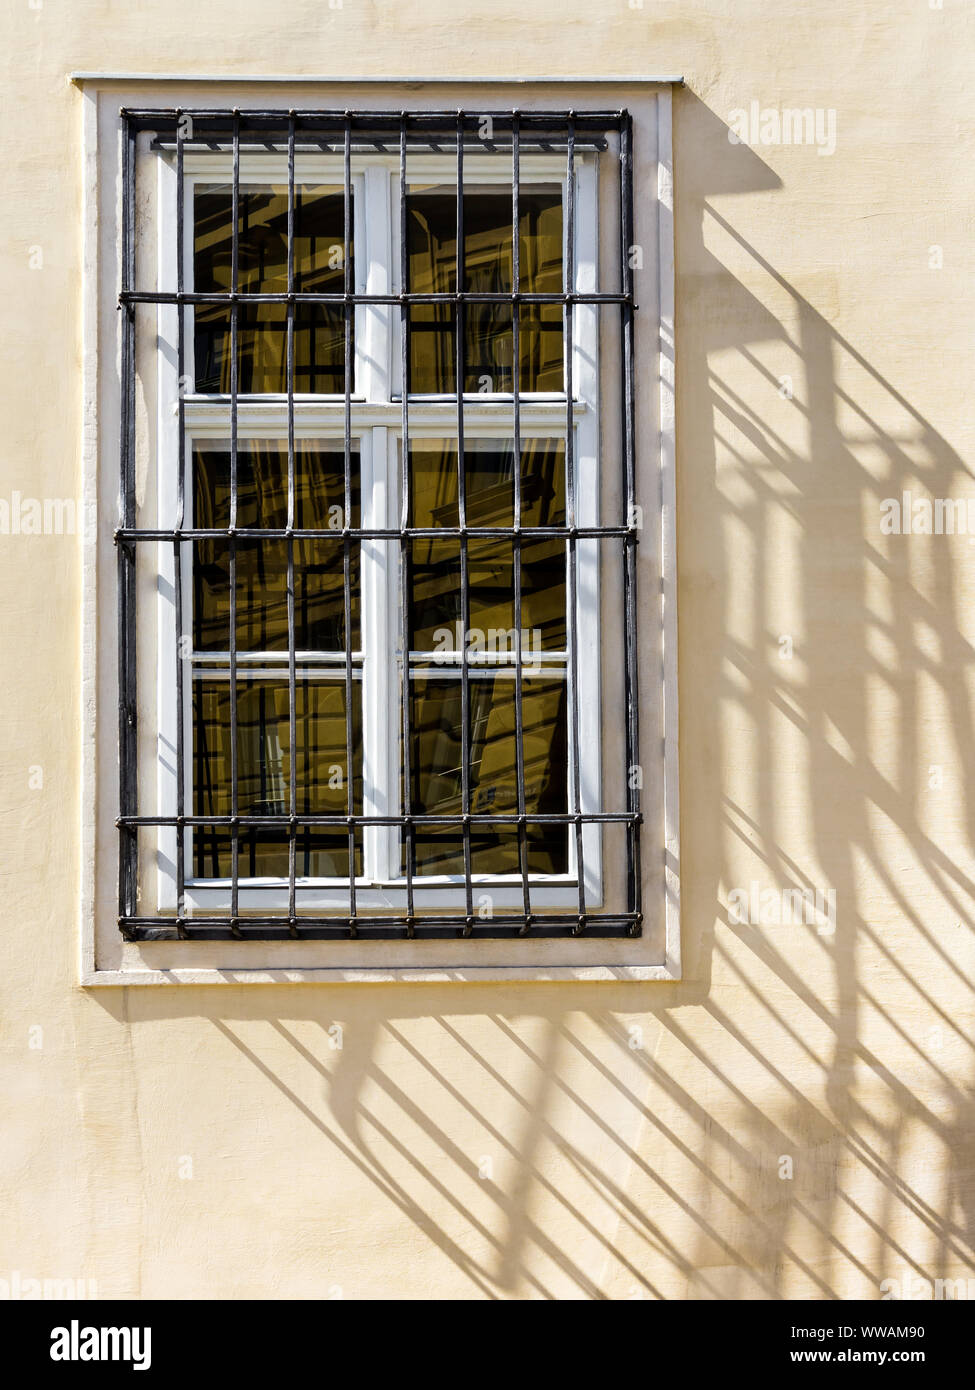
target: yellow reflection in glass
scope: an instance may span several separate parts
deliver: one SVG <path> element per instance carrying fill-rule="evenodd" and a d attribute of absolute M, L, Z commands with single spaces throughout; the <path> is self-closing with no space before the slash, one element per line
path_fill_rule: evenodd
<path fill-rule="evenodd" d="M 238 288 L 241 293 L 286 293 L 288 289 L 288 186 L 244 184 L 238 191 Z M 344 193 L 342 187 L 296 184 L 294 215 L 294 289 L 300 293 L 344 293 Z M 338 394 L 344 391 L 345 333 L 343 307 L 298 303 L 294 315 L 294 392 Z M 287 316 L 285 304 L 258 304 L 238 308 L 238 390 L 242 393 L 284 393 L 287 389 Z M 232 288 L 232 191 L 229 185 L 196 187 L 194 199 L 194 289 L 199 292 L 229 292 Z M 194 347 L 197 391 L 230 393 L 231 310 L 220 305 L 197 305 L 195 311 Z"/>
<path fill-rule="evenodd" d="M 237 680 L 237 742 L 238 810 L 241 816 L 287 816 L 290 811 L 290 737 L 287 681 L 253 677 Z M 299 677 L 296 686 L 296 814 L 347 814 L 347 782 L 345 687 L 340 681 Z M 231 816 L 230 680 L 204 674 L 193 681 L 194 815 Z M 299 877 L 348 876 L 349 863 L 347 830 L 312 826 L 298 831 L 296 869 Z M 288 877 L 288 837 L 285 829 L 242 828 L 239 834 L 239 873 L 242 878 L 263 876 Z M 198 877 L 229 877 L 231 872 L 231 837 L 224 828 L 196 827 L 193 838 L 193 870 Z M 353 685 L 354 812 L 361 813 L 361 693 L 358 683 Z M 360 847 L 356 845 L 356 873 L 361 872 Z"/>
<path fill-rule="evenodd" d="M 237 650 L 287 652 L 287 548 L 284 539 L 237 539 Z M 297 651 L 341 651 L 345 650 L 343 545 L 340 539 L 297 538 L 294 542 L 295 584 L 295 646 Z M 238 528 L 283 529 L 287 523 L 287 446 L 282 441 L 244 440 L 238 447 Z M 295 442 L 295 527 L 340 531 L 343 525 L 344 454 L 341 448 L 314 441 Z M 199 652 L 229 651 L 229 543 L 223 538 L 194 542 L 193 595 L 194 649 Z M 196 442 L 193 451 L 193 524 L 202 529 L 227 527 L 230 520 L 230 453 L 227 441 Z M 350 554 L 350 591 L 354 647 L 359 646 L 359 545 L 353 541 Z M 356 449 L 350 455 L 353 506 L 351 524 L 359 525 L 359 455 Z"/>
<path fill-rule="evenodd" d="M 462 695 L 460 679 L 455 676 L 412 679 L 413 781 L 413 811 L 417 814 L 462 815 Z M 508 675 L 479 673 L 470 680 L 470 804 L 472 813 L 516 814 L 518 810 L 515 706 L 515 681 Z M 527 814 L 566 813 L 567 801 L 566 686 L 561 679 L 531 678 L 523 683 L 525 802 Z M 520 872 L 517 831 L 503 827 L 477 827 L 471 834 L 472 872 L 498 875 Z M 455 829 L 418 829 L 415 838 L 415 871 L 419 874 L 464 874 L 463 841 Z M 533 874 L 567 873 L 568 838 L 566 826 L 528 826 L 528 870 Z"/>
<path fill-rule="evenodd" d="M 411 293 L 452 293 L 456 291 L 456 191 L 454 187 L 412 185 L 407 195 L 407 246 Z M 511 294 L 513 282 L 511 189 L 466 186 L 463 192 L 465 292 Z M 562 208 L 561 188 L 555 185 L 521 186 L 519 192 L 519 286 L 522 293 L 563 293 Z M 510 305 L 468 303 L 465 310 L 465 392 L 511 392 L 513 388 L 513 311 Z M 416 305 L 409 310 L 409 391 L 416 393 L 454 393 L 456 376 L 455 315 L 453 305 Z M 561 305 L 522 305 L 519 320 L 519 390 L 525 392 L 560 392 L 564 389 Z"/>
<path fill-rule="evenodd" d="M 411 544 L 411 649 L 418 652 L 463 647 L 459 539 L 416 539 Z M 536 650 L 562 651 L 566 643 L 565 543 L 559 539 L 522 542 L 522 630 L 529 634 L 527 645 Z M 473 539 L 468 542 L 469 628 L 482 632 L 485 648 L 490 647 L 490 632 L 510 631 L 514 625 L 514 547 L 509 539 Z M 466 518 L 470 526 L 513 526 L 514 517 L 514 454 L 512 440 L 470 438 L 465 445 Z M 421 529 L 458 526 L 457 444 L 447 439 L 419 439 L 410 442 L 411 524 Z M 564 440 L 529 437 L 521 443 L 522 524 L 527 527 L 564 525 Z M 455 634 L 455 642 L 446 643 L 447 632 Z M 514 651 L 515 641 L 509 638 L 508 649 Z"/>

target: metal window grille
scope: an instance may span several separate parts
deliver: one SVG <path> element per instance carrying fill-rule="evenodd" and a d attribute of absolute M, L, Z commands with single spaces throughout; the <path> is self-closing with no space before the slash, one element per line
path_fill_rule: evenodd
<path fill-rule="evenodd" d="M 119 926 L 125 940 L 218 939 L 477 937 L 637 936 L 641 934 L 640 792 L 630 771 L 639 761 L 636 631 L 634 292 L 629 249 L 633 240 L 632 121 L 627 112 L 492 112 L 492 149 L 510 157 L 513 276 L 511 293 L 464 290 L 464 153 L 476 142 L 482 148 L 485 113 L 170 109 L 122 111 L 121 447 L 117 568 L 119 708 Z M 433 537 L 459 540 L 461 604 L 466 630 L 470 608 L 469 542 L 487 538 L 509 542 L 514 556 L 516 812 L 472 812 L 470 777 L 470 664 L 461 661 L 462 811 L 460 815 L 416 814 L 412 808 L 411 671 L 401 673 L 402 803 L 399 814 L 379 817 L 356 813 L 353 800 L 353 672 L 349 568 L 354 547 L 369 538 L 399 543 L 401 653 L 409 666 L 409 542 Z M 173 546 L 177 642 L 184 629 L 181 575 L 188 545 L 200 540 L 224 540 L 229 555 L 231 815 L 190 815 L 185 804 L 183 718 L 176 721 L 176 813 L 170 816 L 140 814 L 137 780 L 136 551 L 141 543 Z M 519 389 L 519 305 L 561 305 L 565 369 L 565 525 L 538 528 L 522 525 L 522 470 L 515 464 L 513 526 L 468 525 L 464 458 L 465 312 L 473 303 L 512 305 L 513 354 L 511 428 L 515 461 L 520 459 L 522 407 Z M 176 467 L 176 523 L 172 529 L 144 529 L 136 521 L 136 305 L 178 305 L 178 376 L 184 378 L 186 305 L 225 305 L 230 316 L 230 520 L 225 528 L 185 526 L 184 468 Z M 236 586 L 237 547 L 251 538 L 286 542 L 290 777 L 287 813 L 243 816 L 238 808 Z M 299 814 L 296 797 L 295 540 L 312 539 L 341 546 L 344 574 L 347 813 Z M 559 537 L 565 543 L 569 769 L 566 812 L 534 815 L 526 809 L 522 650 L 522 546 L 533 540 Z M 624 754 L 625 807 L 581 812 L 577 676 L 579 660 L 577 544 L 583 539 L 618 548 L 623 606 Z M 402 415 L 400 525 L 381 528 L 352 526 L 351 475 L 352 324 L 357 304 L 398 305 L 401 325 Z M 338 306 L 344 317 L 344 525 L 336 531 L 295 527 L 295 314 L 306 303 Z M 286 305 L 287 523 L 284 528 L 238 528 L 238 319 L 242 309 L 257 303 Z M 450 304 L 454 318 L 458 526 L 433 529 L 410 526 L 409 314 L 413 304 Z M 619 308 L 622 525 L 578 526 L 573 421 L 572 341 L 574 308 L 588 303 Z M 350 273 L 352 148 L 399 153 L 400 292 L 383 295 L 356 293 Z M 344 166 L 344 286 L 341 292 L 311 293 L 294 287 L 295 150 L 342 154 Z M 453 292 L 410 292 L 407 259 L 407 152 L 418 148 L 456 153 L 456 286 Z M 239 286 L 240 152 L 253 149 L 288 152 L 288 289 L 279 293 L 246 293 Z M 228 292 L 188 292 L 185 287 L 183 159 L 187 148 L 232 152 L 232 286 Z M 574 289 L 575 160 L 580 149 L 604 149 L 610 131 L 619 168 L 620 291 L 581 293 Z M 520 287 L 519 187 L 521 154 L 527 149 L 565 154 L 564 278 L 562 292 L 525 292 Z M 136 283 L 136 149 L 143 131 L 176 154 L 176 290 L 140 289 Z M 296 845 L 310 827 L 345 829 L 349 840 L 348 911 L 314 915 L 300 910 L 296 897 Z M 405 912 L 367 912 L 357 904 L 355 837 L 367 826 L 395 826 L 405 843 Z M 461 911 L 417 911 L 413 838 L 429 826 L 453 830 L 463 839 L 464 905 Z M 470 842 L 479 828 L 504 826 L 517 832 L 521 906 L 483 918 L 475 909 Z M 241 839 L 254 830 L 276 831 L 288 844 L 288 909 L 277 913 L 242 913 L 239 902 Z M 533 903 L 527 852 L 528 829 L 534 825 L 560 826 L 574 839 L 578 895 L 574 910 L 548 910 Z M 187 913 L 184 832 L 189 826 L 228 831 L 231 845 L 229 912 Z M 596 913 L 586 901 L 583 831 L 585 823 L 622 825 L 626 843 L 626 911 Z M 137 893 L 140 828 L 167 826 L 176 831 L 176 911 L 166 916 L 140 913 Z M 177 710 L 184 709 L 183 661 L 175 660 Z M 178 407 L 179 459 L 184 457 L 185 419 L 181 392 Z"/>

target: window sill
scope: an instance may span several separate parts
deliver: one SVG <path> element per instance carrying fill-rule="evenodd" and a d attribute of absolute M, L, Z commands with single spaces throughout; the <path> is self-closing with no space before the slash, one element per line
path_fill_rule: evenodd
<path fill-rule="evenodd" d="M 509 966 L 494 964 L 465 967 L 388 967 L 380 965 L 319 968 L 286 967 L 278 968 L 237 966 L 218 968 L 141 968 L 83 971 L 79 982 L 81 988 L 182 985 L 281 985 L 309 984 L 328 985 L 343 983 L 364 984 L 403 983 L 407 984 L 552 982 L 615 983 L 663 981 L 675 982 L 681 979 L 679 964 L 564 965 L 554 964 L 543 966 Z"/>

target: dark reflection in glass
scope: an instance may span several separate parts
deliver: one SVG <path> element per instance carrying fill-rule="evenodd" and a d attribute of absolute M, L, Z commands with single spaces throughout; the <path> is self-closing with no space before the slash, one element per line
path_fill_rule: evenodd
<path fill-rule="evenodd" d="M 414 677 L 411 684 L 413 812 L 417 814 L 462 815 L 462 695 L 459 677 Z M 511 675 L 483 673 L 470 680 L 470 805 L 472 813 L 516 814 L 518 810 L 515 707 L 515 683 Z M 523 683 L 525 802 L 527 815 L 565 813 L 567 805 L 566 682 L 533 677 Z M 520 870 L 517 832 L 510 828 L 488 826 L 471 830 L 472 872 L 487 874 L 517 874 Z M 430 829 L 415 832 L 415 874 L 464 874 L 463 839 L 454 828 Z M 528 825 L 528 871 L 534 874 L 566 873 L 568 865 L 568 839 L 566 826 Z"/>
<path fill-rule="evenodd" d="M 294 216 L 294 289 L 300 293 L 344 293 L 344 193 L 341 187 L 296 184 Z M 241 293 L 287 293 L 287 266 L 288 186 L 243 184 L 238 191 L 238 288 Z M 297 393 L 344 393 L 344 312 L 341 306 L 298 303 L 295 308 L 293 389 Z M 242 393 L 286 393 L 287 317 L 285 304 L 241 305 L 238 310 L 238 390 Z M 197 187 L 194 199 L 194 289 L 199 292 L 229 292 L 232 288 L 232 189 L 226 185 Z M 230 392 L 230 310 L 220 305 L 200 305 L 195 308 L 194 344 L 197 392 Z"/>
<path fill-rule="evenodd" d="M 236 639 L 238 651 L 287 651 L 287 545 L 283 539 L 238 539 Z M 294 540 L 295 590 L 295 646 L 297 651 L 341 651 L 345 650 L 343 546 L 341 540 L 298 538 Z M 287 445 L 279 441 L 244 441 L 238 446 L 238 528 L 284 528 L 287 523 Z M 295 526 L 300 529 L 341 530 L 343 524 L 344 452 L 317 442 L 295 441 Z M 194 541 L 193 594 L 194 647 L 199 653 L 229 650 L 229 547 L 226 539 Z M 196 442 L 193 451 L 193 490 L 194 526 L 201 528 L 226 528 L 230 519 L 230 452 L 226 441 Z M 350 555 L 350 590 L 354 648 L 359 646 L 359 545 L 353 540 Z M 359 526 L 359 455 L 356 449 L 350 455 L 353 506 L 352 525 Z"/>
<path fill-rule="evenodd" d="M 416 293 L 452 293 L 456 291 L 456 193 L 454 187 L 412 185 L 407 195 L 407 247 L 409 262 L 409 291 Z M 466 187 L 463 194 L 465 292 L 511 294 L 513 283 L 511 189 Z M 562 200 L 559 186 L 521 186 L 519 191 L 520 289 L 522 293 L 563 293 Z M 465 392 L 511 392 L 513 388 L 513 308 L 509 305 L 468 303 L 465 312 Z M 415 305 L 409 311 L 409 391 L 416 393 L 455 393 L 455 311 L 452 305 Z M 522 305 L 519 323 L 519 390 L 525 392 L 560 392 L 564 389 L 561 305 Z"/>
<path fill-rule="evenodd" d="M 238 810 L 241 816 L 287 816 L 290 812 L 290 739 L 287 681 L 253 677 L 237 681 Z M 296 684 L 296 814 L 347 814 L 347 782 L 345 688 L 340 681 L 299 677 Z M 231 816 L 230 680 L 204 674 L 193 681 L 194 815 Z M 296 872 L 299 877 L 348 876 L 349 869 L 347 830 L 308 826 L 298 831 Z M 241 877 L 288 877 L 288 838 L 284 829 L 242 828 L 239 835 L 239 873 Z M 231 837 L 223 828 L 195 827 L 193 839 L 194 872 L 199 877 L 229 877 L 231 872 Z M 361 741 L 361 691 L 357 682 L 353 686 L 354 811 L 361 814 L 362 796 Z M 356 844 L 356 872 L 361 874 L 361 850 Z"/>
<path fill-rule="evenodd" d="M 411 542 L 410 643 L 412 651 L 459 650 L 463 645 L 459 539 L 417 539 Z M 480 642 L 483 650 L 514 652 L 514 546 L 511 540 L 491 538 L 468 541 L 470 606 L 468 646 Z M 565 542 L 535 539 L 522 543 L 522 611 L 523 649 L 551 652 L 566 649 Z M 470 526 L 512 526 L 514 518 L 514 452 L 511 440 L 471 439 L 465 444 L 465 480 L 467 521 Z M 410 441 L 411 525 L 422 528 L 458 526 L 457 445 L 448 439 Z M 564 525 L 564 441 L 557 439 L 523 439 L 521 460 L 522 524 L 529 527 Z"/>

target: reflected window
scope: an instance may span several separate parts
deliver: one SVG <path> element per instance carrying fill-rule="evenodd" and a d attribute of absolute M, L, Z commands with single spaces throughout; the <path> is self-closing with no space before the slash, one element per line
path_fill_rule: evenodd
<path fill-rule="evenodd" d="M 415 663 L 411 680 L 414 779 L 413 808 L 417 814 L 462 814 L 463 717 L 460 654 L 466 651 L 474 663 L 469 686 L 470 813 L 518 814 L 514 663 L 519 647 L 515 618 L 516 541 L 510 537 L 468 539 L 467 615 L 463 604 L 460 538 L 412 540 L 409 575 L 410 644 Z M 564 666 L 543 668 L 543 657 L 564 652 L 566 641 L 566 545 L 563 538 L 523 540 L 520 545 L 521 641 L 523 668 L 523 749 L 526 815 L 567 812 L 566 715 Z M 565 525 L 564 441 L 556 438 L 525 438 L 517 465 L 512 440 L 476 438 L 465 441 L 463 473 L 467 524 L 473 527 L 514 527 L 516 469 L 520 473 L 522 526 L 534 528 Z M 450 439 L 411 440 L 409 469 L 411 524 L 418 528 L 459 527 L 458 445 Z M 431 829 L 415 835 L 413 872 L 422 875 L 464 875 L 463 839 L 455 833 Z M 518 832 L 482 826 L 471 838 L 471 871 L 480 874 L 520 872 Z M 527 861 L 529 873 L 556 874 L 567 872 L 567 828 L 536 825 L 529 828 Z"/>
<path fill-rule="evenodd" d="M 341 537 L 344 511 L 344 453 L 340 446 L 299 442 L 295 449 L 295 528 L 323 531 L 322 538 L 294 538 L 294 618 L 296 651 L 343 652 L 346 646 L 344 604 L 344 549 Z M 287 541 L 282 537 L 257 539 L 239 538 L 236 543 L 236 642 L 238 653 L 288 651 Z M 288 511 L 288 455 L 286 442 L 271 440 L 239 443 L 237 466 L 237 528 L 285 530 Z M 193 648 L 201 654 L 230 651 L 230 548 L 226 538 L 197 540 L 194 544 L 193 587 Z M 193 496 L 195 525 L 201 529 L 224 528 L 230 524 L 230 441 L 198 442 L 193 451 Z M 353 649 L 359 648 L 359 544 L 350 546 L 350 599 Z M 351 526 L 359 526 L 359 453 L 352 449 L 350 456 L 353 509 Z"/>
<path fill-rule="evenodd" d="M 457 203 L 455 186 L 411 186 L 407 202 L 407 246 L 411 293 L 455 293 L 457 286 Z M 513 289 L 512 189 L 465 187 L 463 195 L 464 291 L 471 293 L 511 293 Z M 519 285 L 521 293 L 561 293 L 563 289 L 562 204 L 560 187 L 519 187 Z M 513 389 L 513 307 L 467 301 L 464 311 L 464 393 L 510 393 Z M 450 304 L 413 305 L 409 312 L 409 389 L 414 394 L 448 394 L 456 391 L 456 312 Z M 559 304 L 533 304 L 519 306 L 519 391 L 524 392 L 560 392 L 564 390 L 562 309 Z"/>
<path fill-rule="evenodd" d="M 296 183 L 294 213 L 294 290 L 299 293 L 342 294 L 345 287 L 344 252 L 344 189 Z M 288 187 L 241 185 L 238 200 L 238 290 L 242 293 L 286 293 L 288 289 Z M 294 393 L 340 393 L 344 392 L 345 318 L 342 306 L 298 302 L 294 314 Z M 282 303 L 241 305 L 237 309 L 237 388 L 240 394 L 286 393 L 287 387 L 287 306 Z M 232 290 L 232 188 L 226 185 L 196 187 L 194 199 L 194 288 L 198 293 L 225 292 Z M 194 307 L 194 355 L 198 393 L 231 393 L 231 313 L 228 307 L 213 304 Z M 355 249 L 350 243 L 350 263 Z"/>
<path fill-rule="evenodd" d="M 278 672 L 262 671 L 236 680 L 236 746 L 238 814 L 243 817 L 286 817 L 290 814 L 291 774 L 289 688 Z M 296 815 L 345 815 L 347 806 L 346 686 L 326 673 L 304 671 L 296 682 L 295 729 Z M 232 810 L 231 708 L 229 672 L 197 670 L 193 684 L 194 815 L 230 817 Z M 349 842 L 346 830 L 314 826 L 301 828 L 296 839 L 296 875 L 305 879 L 349 876 Z M 238 837 L 238 875 L 243 878 L 287 878 L 290 869 L 287 828 L 242 827 Z M 232 866 L 231 835 L 223 828 L 197 827 L 194 833 L 194 871 L 198 877 L 230 878 Z M 362 801 L 361 738 L 361 686 L 353 685 L 353 804 L 360 814 Z M 361 852 L 356 843 L 356 872 L 361 874 Z"/>
<path fill-rule="evenodd" d="M 299 441 L 294 450 L 295 528 L 323 532 L 321 538 L 293 537 L 294 647 L 298 663 L 295 688 L 295 810 L 298 815 L 348 814 L 345 664 L 334 659 L 345 653 L 344 447 L 329 441 Z M 289 625 L 287 539 L 237 537 L 235 542 L 236 742 L 238 816 L 289 816 L 291 808 L 291 740 L 288 679 Z M 195 540 L 192 573 L 192 698 L 194 815 L 229 816 L 232 811 L 231 695 L 230 690 L 230 537 Z M 285 531 L 288 515 L 288 449 L 284 440 L 239 441 L 237 460 L 237 528 Z M 230 525 L 231 454 L 228 440 L 198 441 L 191 454 L 194 525 L 203 530 Z M 304 826 L 296 838 L 296 877 L 349 877 L 349 846 L 347 830 Z M 242 878 L 287 878 L 289 871 L 288 831 L 283 828 L 243 828 L 238 837 L 238 875 Z M 193 834 L 193 866 L 197 877 L 228 878 L 233 864 L 230 832 L 212 827 L 197 827 Z M 361 684 L 357 667 L 352 690 L 353 804 L 362 811 Z M 359 542 L 349 545 L 349 593 L 353 648 L 360 646 Z M 359 452 L 351 450 L 349 471 L 353 505 L 351 526 L 359 525 Z M 361 872 L 361 842 L 356 845 L 356 873 Z"/>
<path fill-rule="evenodd" d="M 411 542 L 410 600 L 411 650 L 436 652 L 446 650 L 448 635 L 462 629 L 460 539 L 417 538 Z M 522 540 L 521 547 L 521 624 L 525 646 L 534 651 L 565 651 L 566 550 L 563 538 Z M 484 646 L 495 646 L 514 629 L 515 545 L 508 537 L 496 539 L 473 538 L 468 541 L 469 629 L 484 634 Z M 464 469 L 467 524 L 472 527 L 512 528 L 514 521 L 514 441 L 476 438 L 465 441 Z M 446 438 L 410 441 L 411 524 L 418 528 L 459 527 L 457 443 Z M 565 524 L 564 441 L 557 439 L 529 439 L 521 441 L 521 520 L 524 527 L 541 528 Z"/>
<path fill-rule="evenodd" d="M 415 676 L 411 684 L 414 749 L 413 810 L 416 815 L 462 815 L 463 704 L 460 679 L 439 675 Z M 468 733 L 470 806 L 472 814 L 515 814 L 519 813 L 514 681 L 509 670 L 503 674 L 480 672 L 470 680 Z M 524 681 L 522 706 L 526 814 L 566 813 L 566 692 L 565 681 L 531 677 Z M 463 837 L 454 829 L 421 829 L 414 835 L 414 874 L 463 876 L 465 872 Z M 475 874 L 517 874 L 521 871 L 517 829 L 480 825 L 471 833 L 471 871 Z M 527 831 L 527 869 L 532 874 L 565 874 L 568 866 L 568 837 L 566 827 L 535 823 Z"/>

